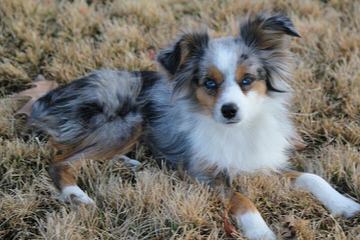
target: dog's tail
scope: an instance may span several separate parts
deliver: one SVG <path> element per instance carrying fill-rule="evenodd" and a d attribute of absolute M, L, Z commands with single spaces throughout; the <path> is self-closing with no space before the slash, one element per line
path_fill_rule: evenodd
<path fill-rule="evenodd" d="M 31 125 L 51 136 L 52 141 L 57 147 L 66 152 L 65 156 L 68 160 L 79 158 L 79 155 L 86 157 L 109 157 L 126 150 L 128 146 L 135 142 L 141 131 L 142 121 L 142 115 L 139 109 L 138 98 L 143 86 L 142 74 L 108 70 L 99 70 L 59 88 L 53 90 L 48 93 L 36 101 L 33 106 L 30 121 Z"/>

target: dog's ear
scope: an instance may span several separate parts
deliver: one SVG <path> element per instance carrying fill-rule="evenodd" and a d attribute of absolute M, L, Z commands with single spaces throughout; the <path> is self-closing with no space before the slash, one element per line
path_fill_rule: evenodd
<path fill-rule="evenodd" d="M 295 28 L 292 22 L 288 17 L 281 14 L 271 15 L 265 13 L 260 15 L 250 16 L 245 23 L 241 25 L 240 30 L 240 36 L 247 46 L 255 48 L 261 50 L 272 50 L 284 47 L 286 42 L 285 36 L 300 37 Z"/>
<path fill-rule="evenodd" d="M 181 67 L 185 63 L 190 60 L 195 60 L 201 57 L 205 50 L 208 45 L 209 40 L 209 36 L 207 32 L 195 32 L 193 33 L 187 33 L 182 35 L 173 45 L 166 49 L 161 50 L 157 56 L 157 60 L 160 64 L 170 75 L 174 75 Z"/>

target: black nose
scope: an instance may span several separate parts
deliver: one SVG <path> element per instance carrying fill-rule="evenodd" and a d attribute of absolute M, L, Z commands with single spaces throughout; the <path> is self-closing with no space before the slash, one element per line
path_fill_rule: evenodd
<path fill-rule="evenodd" d="M 228 119 L 230 119 L 236 116 L 236 115 L 238 108 L 235 104 L 231 103 L 227 104 L 226 104 L 222 106 L 221 111 L 224 117 Z"/>

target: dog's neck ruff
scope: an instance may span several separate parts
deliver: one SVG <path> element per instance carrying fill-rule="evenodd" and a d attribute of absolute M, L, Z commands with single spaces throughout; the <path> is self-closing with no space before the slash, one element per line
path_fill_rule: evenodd
<path fill-rule="evenodd" d="M 196 114 L 192 116 L 195 120 L 189 131 L 189 139 L 191 142 L 193 159 L 190 164 L 195 168 L 212 169 L 219 171 L 226 171 L 229 175 L 233 177 L 243 172 L 266 171 L 276 171 L 286 167 L 288 158 L 288 152 L 291 146 L 290 141 L 294 133 L 292 124 L 288 117 L 288 113 L 286 108 L 283 103 L 272 100 L 268 102 L 266 107 L 263 112 L 250 122 L 246 122 L 236 125 L 226 125 L 215 122 L 212 118 L 204 115 Z"/>

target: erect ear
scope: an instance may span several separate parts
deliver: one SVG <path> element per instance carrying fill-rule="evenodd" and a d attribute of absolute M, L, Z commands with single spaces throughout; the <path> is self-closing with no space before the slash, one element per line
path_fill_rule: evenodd
<path fill-rule="evenodd" d="M 293 24 L 291 20 L 287 17 L 281 14 L 273 15 L 272 16 L 264 13 L 259 15 L 251 16 L 245 23 L 241 25 L 240 30 L 240 35 L 246 45 L 250 47 L 254 47 L 260 50 L 273 50 L 277 48 L 281 48 L 285 46 L 285 36 L 300 37 L 300 36 L 295 29 Z"/>
<path fill-rule="evenodd" d="M 157 56 L 157 60 L 160 64 L 170 75 L 174 75 L 181 67 L 185 63 L 190 60 L 195 60 L 202 56 L 204 52 L 208 45 L 209 40 L 209 36 L 207 32 L 195 32 L 193 33 L 187 33 L 181 36 L 173 45 L 166 49 L 161 50 Z"/>

